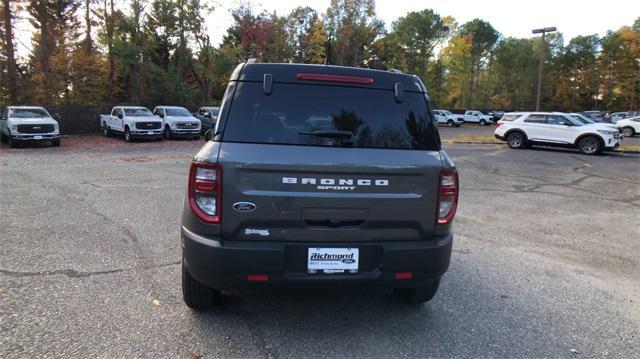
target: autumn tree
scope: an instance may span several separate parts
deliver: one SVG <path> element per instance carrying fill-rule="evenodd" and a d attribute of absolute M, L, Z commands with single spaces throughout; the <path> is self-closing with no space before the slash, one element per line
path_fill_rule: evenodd
<path fill-rule="evenodd" d="M 383 34 L 384 29 L 384 25 L 382 21 L 376 17 L 374 0 L 332 0 L 330 6 L 327 10 L 325 24 L 329 32 L 328 56 L 331 64 L 350 66 L 366 66 L 366 59 L 371 58 L 372 45 L 376 38 Z"/>

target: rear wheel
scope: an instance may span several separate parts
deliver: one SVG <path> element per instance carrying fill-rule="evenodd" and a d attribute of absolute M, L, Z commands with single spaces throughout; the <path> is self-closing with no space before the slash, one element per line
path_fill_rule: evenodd
<path fill-rule="evenodd" d="M 423 286 L 418 287 L 406 288 L 399 288 L 394 290 L 394 294 L 404 301 L 410 304 L 420 304 L 425 303 L 429 301 L 434 297 L 437 292 L 439 287 L 440 279 Z"/>
<path fill-rule="evenodd" d="M 624 127 L 623 130 L 623 135 L 626 137 L 630 137 L 634 136 L 635 132 L 635 130 L 631 127 Z"/>
<path fill-rule="evenodd" d="M 486 120 L 482 119 L 480 121 L 480 125 L 482 126 L 486 126 L 487 124 Z"/>
<path fill-rule="evenodd" d="M 507 143 L 510 148 L 516 149 L 520 149 L 525 147 L 525 139 L 523 134 L 519 132 L 511 132 L 507 137 Z"/>
<path fill-rule="evenodd" d="M 182 286 L 183 298 L 186 305 L 194 309 L 205 309 L 210 308 L 220 303 L 221 297 L 220 291 L 212 289 L 197 281 L 189 274 L 184 264 L 184 260 L 183 259 L 182 270 Z"/>
<path fill-rule="evenodd" d="M 594 155 L 600 153 L 602 149 L 601 143 L 599 139 L 593 136 L 588 136 L 583 138 L 579 141 L 578 146 L 579 150 L 584 154 L 590 155 Z"/>
<path fill-rule="evenodd" d="M 103 131 L 103 135 L 106 137 L 110 137 L 111 133 L 110 130 L 106 124 L 104 124 L 102 129 Z"/>
<path fill-rule="evenodd" d="M 130 142 L 132 141 L 131 134 L 130 135 L 130 130 L 127 126 L 125 129 L 124 136 L 125 141 Z"/>
<path fill-rule="evenodd" d="M 447 122 L 447 126 L 450 127 L 454 127 L 455 125 L 454 121 L 452 120 L 448 120 Z"/>

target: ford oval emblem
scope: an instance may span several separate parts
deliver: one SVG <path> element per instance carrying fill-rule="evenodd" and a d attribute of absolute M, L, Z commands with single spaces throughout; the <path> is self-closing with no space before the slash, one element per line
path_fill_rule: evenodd
<path fill-rule="evenodd" d="M 257 206 L 253 203 L 249 202 L 237 202 L 233 204 L 233 208 L 237 211 L 242 212 L 251 212 L 255 210 Z"/>
<path fill-rule="evenodd" d="M 342 259 L 341 262 L 347 264 L 351 264 L 355 263 L 355 260 L 352 258 L 344 258 L 346 259 Z"/>

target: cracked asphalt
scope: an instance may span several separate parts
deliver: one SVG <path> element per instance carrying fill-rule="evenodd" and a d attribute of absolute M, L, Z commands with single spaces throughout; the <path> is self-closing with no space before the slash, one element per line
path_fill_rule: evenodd
<path fill-rule="evenodd" d="M 550 149 L 512 150 L 496 145 L 452 145 L 446 149 L 460 170 L 461 191 L 451 266 L 434 301 L 414 308 L 397 301 L 385 291 L 362 288 L 328 290 L 258 289 L 231 295 L 222 308 L 200 313 L 188 309 L 181 301 L 179 225 L 189 160 L 203 141 L 181 141 L 126 144 L 115 138 L 89 137 L 65 139 L 61 148 L 40 147 L 9 149 L 3 143 L 0 153 L 0 357 L 203 357 L 272 358 L 297 357 L 557 357 L 576 358 L 640 356 L 640 155 L 583 156 L 575 151 Z"/>

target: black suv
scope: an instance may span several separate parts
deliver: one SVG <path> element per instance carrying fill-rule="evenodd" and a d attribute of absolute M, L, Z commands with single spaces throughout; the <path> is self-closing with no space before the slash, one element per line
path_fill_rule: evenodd
<path fill-rule="evenodd" d="M 418 77 L 394 72 L 321 65 L 246 63 L 236 67 L 228 84 L 213 137 L 197 154 L 191 164 L 181 230 L 183 254 L 182 286 L 185 303 L 192 308 L 206 308 L 216 303 L 221 291 L 239 289 L 254 285 L 283 284 L 380 284 L 395 288 L 397 293 L 409 302 L 422 303 L 433 297 L 449 264 L 452 245 L 452 222 L 456 211 L 458 195 L 458 175 L 453 163 L 442 148 L 425 87 Z"/>

